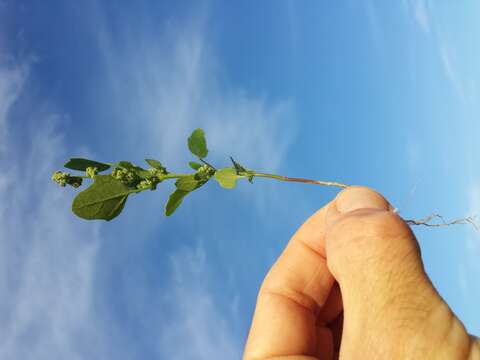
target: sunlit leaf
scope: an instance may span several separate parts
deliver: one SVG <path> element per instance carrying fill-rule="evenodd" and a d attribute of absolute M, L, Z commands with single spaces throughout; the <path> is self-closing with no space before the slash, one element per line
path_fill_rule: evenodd
<path fill-rule="evenodd" d="M 101 219 L 109 221 L 119 215 L 123 208 L 128 197 L 133 191 L 121 182 L 108 175 L 97 175 L 92 185 L 85 190 L 79 193 L 75 198 L 72 205 L 72 211 L 81 218 L 90 220 L 97 219 Z"/>
<path fill-rule="evenodd" d="M 206 157 L 208 153 L 208 151 L 205 136 L 203 129 L 197 128 L 199 129 L 194 130 L 191 135 L 188 139 L 188 146 L 191 152 L 198 157 L 202 159 Z"/>

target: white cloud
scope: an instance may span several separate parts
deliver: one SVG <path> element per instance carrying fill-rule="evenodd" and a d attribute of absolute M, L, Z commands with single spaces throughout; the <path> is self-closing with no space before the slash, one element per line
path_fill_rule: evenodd
<path fill-rule="evenodd" d="M 0 159 L 1 172 L 0 177 L 0 294 L 0 359 L 76 359 L 85 358 L 85 347 L 79 346 L 82 342 L 96 343 L 95 314 L 92 306 L 93 276 L 97 251 L 98 227 L 73 221 L 69 208 L 71 194 L 56 188 L 50 180 L 51 170 L 65 159 L 63 138 L 55 130 L 55 124 L 62 120 L 42 107 L 22 102 L 21 107 L 32 106 L 36 116 L 34 121 L 28 121 L 32 126 L 25 125 L 22 130 L 23 139 L 19 140 L 11 133 L 2 139 L 5 150 L 4 157 Z M 2 109 L 0 113 L 0 134 L 6 134 L 12 125 L 8 116 L 20 93 L 25 90 L 27 82 L 25 67 L 12 65 L 6 66 L 0 64 L 0 102 Z"/>
<path fill-rule="evenodd" d="M 441 43 L 439 48 L 441 61 L 447 78 L 460 99 L 464 102 L 466 101 L 464 87 L 456 70 L 454 66 L 452 52 L 445 43 Z"/>
<path fill-rule="evenodd" d="M 427 6 L 425 1 L 421 0 L 418 0 L 414 2 L 414 10 L 415 18 L 417 22 L 420 26 L 426 33 L 430 33 L 430 21 Z"/>
<path fill-rule="evenodd" d="M 228 162 L 228 155 L 235 155 L 248 166 L 274 171 L 278 168 L 295 134 L 293 103 L 289 100 L 273 100 L 264 95 L 264 90 L 248 91 L 230 86 L 206 35 L 205 20 L 174 26 L 170 23 L 161 42 L 146 42 L 142 32 L 129 34 L 121 45 L 117 44 L 104 32 L 99 41 L 106 69 L 112 72 L 109 78 L 109 94 L 115 94 L 114 103 L 118 104 L 119 122 L 139 153 L 153 150 L 170 164 L 181 163 L 189 156 L 185 144 L 186 138 L 195 127 L 205 128 L 213 159 Z"/>
<path fill-rule="evenodd" d="M 430 9 L 430 7 L 426 0 L 404 0 L 403 3 L 405 9 L 412 14 L 416 22 L 419 26 L 426 34 L 430 34 L 431 30 Z"/>
<path fill-rule="evenodd" d="M 6 149 L 7 131 L 8 130 L 6 122 L 8 113 L 14 101 L 17 99 L 26 75 L 26 68 L 21 66 L 16 66 L 12 64 L 8 65 L 4 62 L 2 65 L 0 57 L 0 156 L 3 156 Z"/>
<path fill-rule="evenodd" d="M 186 360 L 194 359 L 199 360 L 232 360 L 241 358 L 241 345 L 239 339 L 234 337 L 231 323 L 227 321 L 225 313 L 219 310 L 212 292 L 209 288 L 209 280 L 210 276 L 205 251 L 199 245 L 196 249 L 186 248 L 180 250 L 171 256 L 170 261 L 173 275 L 172 282 L 165 293 L 163 310 L 169 311 L 169 321 L 164 321 L 160 333 L 159 351 L 163 358 L 167 359 Z M 234 317 L 234 310 L 237 299 L 233 298 L 231 308 L 232 312 L 229 316 Z"/>
<path fill-rule="evenodd" d="M 378 12 L 376 5 L 373 1 L 366 1 L 364 5 L 369 27 L 372 37 L 373 43 L 377 49 L 377 51 L 383 51 L 382 44 L 384 40 L 384 36 L 382 27 Z"/>

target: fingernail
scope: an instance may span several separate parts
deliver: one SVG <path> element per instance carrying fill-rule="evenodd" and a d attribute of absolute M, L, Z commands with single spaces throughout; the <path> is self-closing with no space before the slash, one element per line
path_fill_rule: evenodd
<path fill-rule="evenodd" d="M 352 211 L 362 209 L 385 210 L 391 210 L 392 208 L 386 199 L 381 195 L 375 191 L 369 188 L 361 186 L 352 186 L 343 190 L 339 193 L 330 207 L 329 207 L 326 218 L 326 224 L 328 228 L 341 217 L 341 215 Z"/>
<path fill-rule="evenodd" d="M 337 210 L 341 213 L 345 213 L 360 209 L 366 209 L 389 210 L 390 207 L 388 201 L 381 195 L 375 191 L 366 187 L 356 186 L 347 188 L 338 194 L 335 200 Z"/>

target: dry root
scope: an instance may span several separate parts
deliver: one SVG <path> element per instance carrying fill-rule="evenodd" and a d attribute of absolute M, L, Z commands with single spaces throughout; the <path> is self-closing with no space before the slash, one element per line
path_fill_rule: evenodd
<path fill-rule="evenodd" d="M 408 219 L 405 220 L 407 224 L 412 225 L 421 225 L 431 227 L 441 227 L 460 224 L 470 224 L 478 231 L 480 228 L 479 224 L 477 222 L 477 215 L 450 221 L 446 221 L 442 215 L 436 214 L 432 214 L 420 220 Z"/>

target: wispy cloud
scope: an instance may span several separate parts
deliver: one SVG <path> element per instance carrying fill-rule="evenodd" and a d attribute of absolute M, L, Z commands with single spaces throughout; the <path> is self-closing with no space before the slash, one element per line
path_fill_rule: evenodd
<path fill-rule="evenodd" d="M 430 17 L 429 15 L 427 6 L 426 1 L 422 0 L 418 0 L 413 2 L 413 3 L 415 18 L 417 22 L 420 26 L 427 34 L 430 33 Z"/>
<path fill-rule="evenodd" d="M 466 102 L 466 98 L 463 84 L 458 73 L 454 64 L 454 60 L 452 54 L 453 54 L 451 50 L 446 43 L 441 42 L 439 47 L 441 61 L 447 78 L 451 84 L 454 90 L 462 102 Z"/>
<path fill-rule="evenodd" d="M 429 3 L 425 0 L 404 0 L 403 3 L 404 7 L 408 12 L 412 14 L 415 21 L 422 30 L 427 34 L 431 34 L 431 25 Z"/>
<path fill-rule="evenodd" d="M 159 351 L 164 359 L 188 360 L 192 359 L 205 360 L 232 360 L 240 358 L 242 341 L 235 337 L 232 324 L 228 319 L 234 319 L 235 305 L 236 299 L 232 299 L 232 304 L 228 307 L 231 314 L 225 314 L 217 304 L 209 283 L 210 275 L 205 251 L 200 244 L 196 249 L 188 248 L 181 249 L 170 256 L 170 263 L 173 276 L 167 292 L 163 297 L 164 304 L 163 309 L 169 313 L 168 320 L 164 320 L 160 332 Z"/>
<path fill-rule="evenodd" d="M 384 40 L 384 35 L 380 19 L 376 5 L 374 1 L 368 1 L 364 3 L 364 8 L 366 13 L 367 19 L 373 42 L 378 51 L 383 51 L 382 44 Z"/>
<path fill-rule="evenodd" d="M 432 35 L 428 37 L 437 43 L 439 58 L 442 65 L 445 75 L 461 102 L 466 103 L 468 98 L 465 85 L 459 73 L 455 57 L 454 47 L 445 34 L 442 24 L 437 22 L 435 24 L 432 20 L 433 12 L 434 8 L 431 2 L 427 0 L 404 0 L 403 3 L 405 10 L 412 16 L 419 27 L 426 35 Z"/>
<path fill-rule="evenodd" d="M 26 76 L 26 67 L 12 64 L 11 62 L 2 62 L 2 58 L 0 56 L 0 156 L 4 156 L 6 148 L 7 135 L 8 131 L 7 122 L 8 113 L 18 96 Z"/>
<path fill-rule="evenodd" d="M 54 128 L 62 119 L 38 104 L 17 103 L 20 93 L 28 91 L 27 67 L 13 64 L 7 66 L 0 63 L 0 102 L 2 109 L 0 115 L 0 134 L 10 134 L 3 138 L 4 154 L 0 160 L 2 171 L 0 175 L 0 291 L 3 295 L 0 300 L 0 359 L 73 359 L 88 358 L 88 348 L 79 344 L 96 343 L 95 315 L 92 304 L 93 278 L 97 249 L 98 227 L 73 221 L 68 208 L 71 195 L 56 188 L 50 181 L 51 170 L 63 159 L 65 148 L 62 137 Z M 23 108 L 28 107 L 35 112 L 35 121 L 26 120 L 22 130 L 22 146 L 9 116 L 16 106 Z"/>
<path fill-rule="evenodd" d="M 213 159 L 224 161 L 227 155 L 236 155 L 248 165 L 273 171 L 277 169 L 295 135 L 293 103 L 287 99 L 269 99 L 262 88 L 254 92 L 231 86 L 219 62 L 215 50 L 210 44 L 205 18 L 176 25 L 169 24 L 165 28 L 165 37 L 161 43 L 140 41 L 143 37 L 142 29 L 132 33 L 118 45 L 109 32 L 104 32 L 99 41 L 106 69 L 112 72 L 108 85 L 108 94 L 116 94 L 112 100 L 121 107 L 118 111 L 123 128 L 139 152 L 154 150 L 172 164 L 186 159 L 185 142 L 186 136 L 196 127 L 204 127 L 211 145 Z"/>

